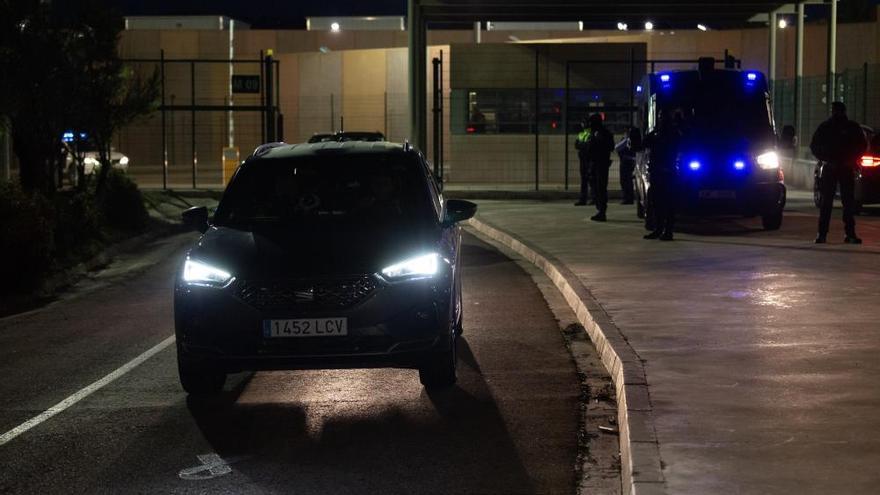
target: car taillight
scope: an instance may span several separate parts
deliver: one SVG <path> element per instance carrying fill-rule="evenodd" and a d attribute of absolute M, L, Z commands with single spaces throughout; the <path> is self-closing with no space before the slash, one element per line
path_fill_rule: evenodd
<path fill-rule="evenodd" d="M 880 166 L 880 157 L 871 155 L 865 155 L 861 157 L 860 163 L 861 167 L 876 167 Z"/>

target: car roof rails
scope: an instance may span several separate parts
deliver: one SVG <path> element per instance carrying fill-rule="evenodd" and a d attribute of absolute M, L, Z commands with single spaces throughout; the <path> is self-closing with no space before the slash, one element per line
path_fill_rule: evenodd
<path fill-rule="evenodd" d="M 278 147 L 288 145 L 284 142 L 272 142 L 270 143 L 266 143 L 259 146 L 254 150 L 253 155 L 258 157 L 264 155 L 270 151 L 270 150 Z"/>

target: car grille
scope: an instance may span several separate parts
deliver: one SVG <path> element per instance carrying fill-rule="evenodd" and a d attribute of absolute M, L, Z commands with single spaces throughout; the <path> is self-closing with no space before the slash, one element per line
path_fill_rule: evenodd
<path fill-rule="evenodd" d="M 295 307 L 305 309 L 344 309 L 356 305 L 371 295 L 379 287 L 376 279 L 369 275 L 336 279 L 259 282 L 241 281 L 238 286 L 237 295 L 241 300 L 258 309 L 282 309 Z"/>

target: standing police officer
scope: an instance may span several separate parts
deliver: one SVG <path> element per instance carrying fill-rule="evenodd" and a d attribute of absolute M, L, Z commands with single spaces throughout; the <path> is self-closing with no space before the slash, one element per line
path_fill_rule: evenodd
<path fill-rule="evenodd" d="M 603 117 L 599 114 L 592 114 L 589 119 L 590 134 L 587 142 L 586 153 L 592 178 L 592 182 L 597 210 L 597 214 L 591 217 L 592 221 L 606 222 L 606 215 L 608 199 L 608 188 L 609 170 L 612 162 L 610 157 L 615 147 L 613 136 L 603 124 Z"/>
<path fill-rule="evenodd" d="M 820 183 L 821 199 L 818 232 L 815 243 L 825 243 L 828 231 L 835 193 L 839 183 L 845 229 L 845 243 L 861 244 L 862 240 L 855 234 L 854 205 L 854 181 L 858 161 L 867 148 L 866 137 L 859 124 L 847 118 L 845 105 L 838 101 L 832 103 L 832 116 L 819 126 L 813 136 L 810 147 L 813 154 L 820 160 L 824 161 L 820 174 Z"/>
<path fill-rule="evenodd" d="M 652 232 L 644 236 L 645 239 L 659 239 L 665 241 L 673 241 L 673 231 L 675 219 L 675 193 L 677 177 L 677 165 L 682 136 L 679 126 L 673 121 L 668 109 L 661 109 L 658 114 L 658 121 L 653 131 L 646 136 L 644 145 L 650 152 L 648 168 L 650 182 L 649 197 L 650 208 L 649 213 L 653 215 L 655 227 Z"/>
<path fill-rule="evenodd" d="M 590 163 L 587 154 L 587 146 L 590 135 L 590 131 L 585 120 L 581 120 L 581 130 L 575 140 L 575 147 L 578 151 L 580 179 L 580 197 L 574 206 L 582 206 L 588 204 L 591 179 Z"/>

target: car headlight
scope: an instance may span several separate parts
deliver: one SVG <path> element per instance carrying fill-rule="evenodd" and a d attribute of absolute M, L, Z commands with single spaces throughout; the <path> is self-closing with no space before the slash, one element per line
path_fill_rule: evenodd
<path fill-rule="evenodd" d="M 434 276 L 437 273 L 439 265 L 439 255 L 436 253 L 430 253 L 405 260 L 382 269 L 381 273 L 385 278 L 390 279 L 418 278 Z"/>
<path fill-rule="evenodd" d="M 188 284 L 212 287 L 225 287 L 232 281 L 233 277 L 229 272 L 203 262 L 190 259 L 186 259 L 184 266 L 182 279 Z"/>
<path fill-rule="evenodd" d="M 760 168 L 767 170 L 770 169 L 777 169 L 779 166 L 779 159 L 777 153 L 774 151 L 769 151 L 757 156 L 756 160 Z"/>
<path fill-rule="evenodd" d="M 122 156 L 119 161 L 119 164 L 122 166 L 127 166 L 129 162 L 129 158 L 126 156 Z"/>

